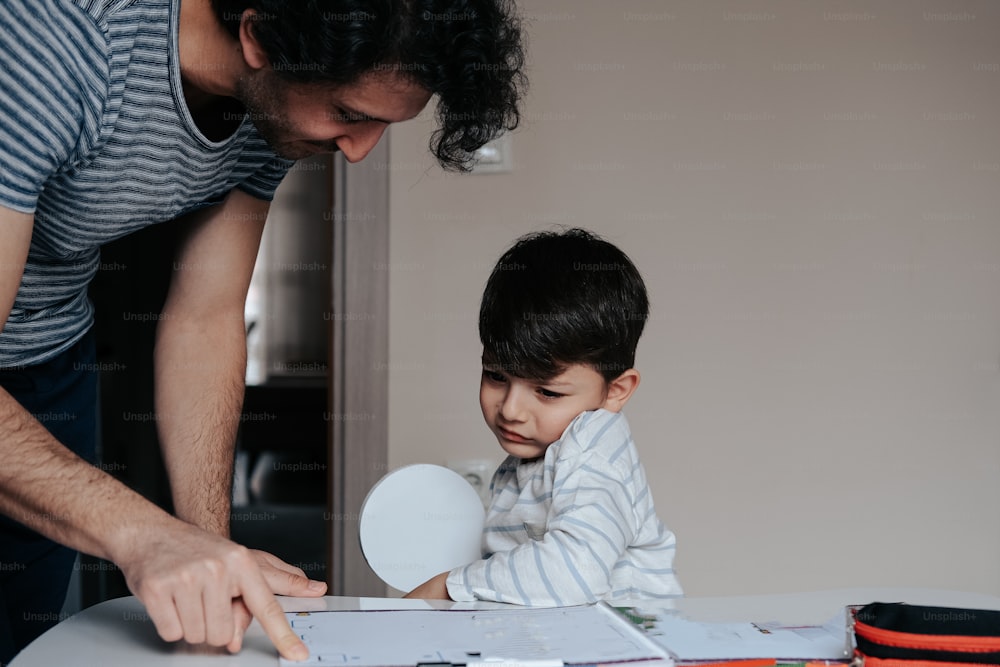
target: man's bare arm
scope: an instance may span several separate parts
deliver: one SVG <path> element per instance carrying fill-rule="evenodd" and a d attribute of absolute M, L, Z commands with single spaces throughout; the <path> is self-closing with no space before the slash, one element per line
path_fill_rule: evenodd
<path fill-rule="evenodd" d="M 244 548 L 171 516 L 106 473 L 82 460 L 53 438 L 45 428 L 7 392 L 0 388 L 0 511 L 41 534 L 62 544 L 115 562 L 122 568 L 131 589 L 144 604 L 164 640 L 208 641 L 238 649 L 242 639 L 241 617 L 233 611 L 234 598 L 254 614 L 284 657 L 302 660 L 308 652 L 291 630 L 258 564 L 260 559 Z M 30 244 L 33 217 L 0 206 L 0 323 L 6 323 L 18 288 Z M 189 622 L 193 608 L 200 608 L 212 617 L 210 624 Z"/>
<path fill-rule="evenodd" d="M 157 329 L 155 385 L 158 425 L 177 516 L 218 535 L 228 536 L 234 449 L 245 387 L 246 351 L 244 305 L 269 204 L 235 189 L 220 206 L 200 211 L 189 223 L 190 229 L 176 259 L 170 289 Z M 302 570 L 265 553 L 254 551 L 259 567 L 274 592 L 288 595 L 317 596 L 326 592 L 323 582 L 310 582 Z M 236 606 L 237 624 L 245 627 L 251 617 Z"/>
<path fill-rule="evenodd" d="M 120 524 L 111 518 L 115 512 L 101 512 L 113 506 L 137 510 L 138 515 L 150 520 L 162 513 L 151 506 L 144 512 L 132 506 L 148 504 L 100 470 L 90 465 L 56 441 L 46 429 L 6 391 L 0 388 L 0 460 L 5 462 L 0 468 L 0 511 L 56 541 L 102 557 L 111 557 L 112 544 L 129 540 Z M 9 317 L 24 270 L 34 223 L 33 216 L 0 206 L 0 331 Z"/>
<path fill-rule="evenodd" d="M 34 218 L 32 214 L 26 214 L 0 206 L 0 331 L 2 331 L 12 308 L 24 269 L 32 234 Z"/>
<path fill-rule="evenodd" d="M 175 511 L 179 517 L 217 534 L 228 536 L 234 448 L 244 394 L 246 355 L 244 304 L 269 204 L 235 189 L 221 205 L 200 211 L 193 220 L 188 234 L 176 258 L 169 293 L 158 325 L 155 355 L 155 378 L 157 422 L 170 479 Z"/>

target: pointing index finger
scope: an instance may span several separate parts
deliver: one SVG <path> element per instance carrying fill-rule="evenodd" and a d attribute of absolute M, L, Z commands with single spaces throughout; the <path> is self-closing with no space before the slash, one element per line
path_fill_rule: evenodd
<path fill-rule="evenodd" d="M 291 627 L 282 609 L 259 572 L 255 572 L 246 583 L 242 593 L 244 602 L 249 610 L 258 621 L 283 658 L 295 661 L 306 660 L 309 656 L 308 649 Z"/>

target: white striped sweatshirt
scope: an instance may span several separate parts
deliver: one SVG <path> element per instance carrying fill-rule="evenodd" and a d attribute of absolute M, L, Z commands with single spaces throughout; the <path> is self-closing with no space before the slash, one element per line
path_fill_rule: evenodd
<path fill-rule="evenodd" d="M 582 413 L 571 422 L 560 439 L 547 448 L 543 458 L 525 461 L 509 456 L 494 475 L 483 538 L 483 559 L 449 572 L 447 588 L 452 600 L 486 600 L 537 606 L 566 606 L 603 600 L 681 597 L 682 590 L 673 568 L 676 539 L 657 516 L 644 471 L 624 414 L 600 410 Z"/>

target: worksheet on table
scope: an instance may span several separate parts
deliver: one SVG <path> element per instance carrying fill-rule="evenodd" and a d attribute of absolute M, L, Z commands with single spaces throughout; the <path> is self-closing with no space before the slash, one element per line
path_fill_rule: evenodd
<path fill-rule="evenodd" d="M 500 660 L 513 663 L 543 660 L 559 660 L 566 664 L 584 664 L 667 659 L 666 653 L 610 608 L 600 605 L 562 608 L 523 608 L 479 610 L 406 610 L 293 612 L 286 614 L 294 630 L 309 648 L 311 658 L 304 662 L 281 661 L 283 666 L 320 665 L 343 665 L 347 667 L 405 667 L 425 663 L 465 664 L 490 660 Z"/>
<path fill-rule="evenodd" d="M 843 612 L 821 625 L 804 625 L 794 626 L 771 622 L 708 623 L 691 620 L 675 613 L 653 611 L 646 614 L 635 608 L 624 612 L 643 626 L 649 638 L 664 647 L 676 661 L 702 661 L 762 658 L 785 660 L 815 660 L 844 661 L 851 655 L 850 645 Z"/>

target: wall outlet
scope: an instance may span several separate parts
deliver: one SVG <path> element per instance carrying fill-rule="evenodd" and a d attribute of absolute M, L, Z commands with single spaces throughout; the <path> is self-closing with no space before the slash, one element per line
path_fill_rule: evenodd
<path fill-rule="evenodd" d="M 490 492 L 489 488 L 492 477 L 497 465 L 494 461 L 487 459 L 462 459 L 460 460 L 450 460 L 446 463 L 447 467 L 463 476 L 473 487 L 479 495 L 485 508 L 489 503 Z"/>
<path fill-rule="evenodd" d="M 509 132 L 490 142 L 475 151 L 473 158 L 474 162 L 471 173 L 487 173 L 510 172 L 514 169 L 511 156 L 511 136 Z"/>

